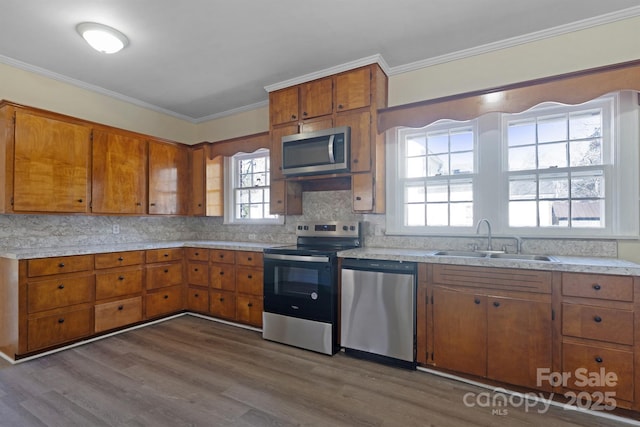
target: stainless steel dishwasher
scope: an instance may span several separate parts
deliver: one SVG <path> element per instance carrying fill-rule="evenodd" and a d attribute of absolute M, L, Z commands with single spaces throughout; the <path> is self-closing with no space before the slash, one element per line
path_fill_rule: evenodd
<path fill-rule="evenodd" d="M 345 258 L 342 263 L 341 277 L 340 344 L 347 354 L 412 369 L 416 369 L 416 352 L 415 348 L 416 328 L 415 300 L 416 290 L 416 263 L 380 260 L 368 260 Z"/>

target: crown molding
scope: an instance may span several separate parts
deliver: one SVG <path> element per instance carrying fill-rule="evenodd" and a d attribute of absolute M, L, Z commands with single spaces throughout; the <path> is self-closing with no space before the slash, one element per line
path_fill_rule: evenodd
<path fill-rule="evenodd" d="M 524 44 L 541 40 L 614 22 L 635 17 L 640 16 L 640 5 L 630 8 L 571 23 L 551 28 L 475 47 L 403 65 L 392 67 L 387 74 L 389 76 L 400 74 L 428 67 L 471 57 Z"/>
<path fill-rule="evenodd" d="M 376 63 L 377 63 L 388 76 L 390 68 L 380 54 L 377 54 L 362 58 L 342 64 L 318 71 L 263 87 L 267 92 L 271 92 L 277 90 L 304 83 L 314 80 L 354 69 L 360 67 Z"/>

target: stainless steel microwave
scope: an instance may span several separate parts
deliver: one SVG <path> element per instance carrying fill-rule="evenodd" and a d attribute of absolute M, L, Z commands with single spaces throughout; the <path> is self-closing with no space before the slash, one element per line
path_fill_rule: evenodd
<path fill-rule="evenodd" d="M 302 133 L 282 137 L 282 171 L 285 176 L 303 175 L 324 174 L 350 171 L 350 127 L 345 126 L 336 128 L 326 129 L 314 132 Z"/>

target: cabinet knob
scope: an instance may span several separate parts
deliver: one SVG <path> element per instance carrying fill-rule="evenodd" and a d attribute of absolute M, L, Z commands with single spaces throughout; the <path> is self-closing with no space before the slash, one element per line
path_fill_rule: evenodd
<path fill-rule="evenodd" d="M 359 201 L 363 200 L 362 199 L 361 196 L 356 196 L 356 200 Z"/>
<path fill-rule="evenodd" d="M 343 109 L 344 108 L 343 104 L 338 104 L 338 109 Z"/>
<path fill-rule="evenodd" d="M 194 271 L 197 272 L 199 271 L 198 268 L 195 268 Z"/>
<path fill-rule="evenodd" d="M 601 285 L 596 283 L 596 284 L 593 285 L 593 289 L 597 291 L 601 289 Z"/>
<path fill-rule="evenodd" d="M 122 281 L 126 278 L 125 277 L 121 275 L 121 276 L 118 277 L 119 282 L 120 281 Z"/>
<path fill-rule="evenodd" d="M 598 323 L 602 322 L 602 318 L 601 317 L 596 315 L 594 318 L 594 320 L 597 324 Z"/>
<path fill-rule="evenodd" d="M 277 204 L 281 204 L 284 202 L 281 200 L 277 200 Z"/>
<path fill-rule="evenodd" d="M 475 304 L 480 304 L 481 302 L 482 301 L 478 298 L 475 298 L 474 301 Z"/>
<path fill-rule="evenodd" d="M 600 363 L 604 362 L 603 361 L 603 359 L 602 358 L 598 356 L 599 357 L 595 357 L 595 362 Z"/>
<path fill-rule="evenodd" d="M 59 318 L 58 321 L 59 325 L 60 324 L 64 323 L 65 319 L 63 318 Z"/>
<path fill-rule="evenodd" d="M 493 303 L 494 307 L 498 307 L 500 306 L 500 302 L 496 301 L 494 302 Z"/>
<path fill-rule="evenodd" d="M 121 311 L 125 308 L 124 307 L 123 305 L 119 305 L 117 309 L 120 311 Z"/>
<path fill-rule="evenodd" d="M 293 120 L 297 119 L 297 116 L 295 115 L 291 115 L 291 120 Z"/>
<path fill-rule="evenodd" d="M 225 258 L 224 257 L 224 254 L 220 254 L 219 257 L 221 259 Z"/>
<path fill-rule="evenodd" d="M 142 203 L 138 202 L 137 201 L 136 206 L 141 206 L 141 204 Z"/>
<path fill-rule="evenodd" d="M 58 267 L 61 268 L 65 267 L 65 264 L 62 262 L 58 264 Z"/>
<path fill-rule="evenodd" d="M 169 257 L 169 254 L 168 253 L 164 253 L 163 256 L 165 257 Z"/>
<path fill-rule="evenodd" d="M 353 159 L 353 163 L 357 164 L 359 162 L 357 158 L 355 159 Z"/>
<path fill-rule="evenodd" d="M 168 295 L 164 295 L 164 299 L 168 299 L 170 297 Z"/>
<path fill-rule="evenodd" d="M 64 284 L 60 284 L 58 287 L 58 289 L 64 289 L 65 288 Z"/>
<path fill-rule="evenodd" d="M 164 273 L 168 273 L 169 271 L 169 269 L 165 269 L 164 272 Z"/>
<path fill-rule="evenodd" d="M 224 271 L 220 271 L 219 275 L 220 274 L 222 277 L 224 275 Z"/>
<path fill-rule="evenodd" d="M 151 206 L 153 207 L 157 205 L 154 203 L 150 203 L 150 207 Z"/>
<path fill-rule="evenodd" d="M 252 303 L 248 303 L 247 305 L 248 307 L 252 307 L 254 305 Z"/>
<path fill-rule="evenodd" d="M 252 279 L 252 275 L 248 275 L 248 277 L 247 275 L 248 279 Z"/>
<path fill-rule="evenodd" d="M 118 259 L 118 261 L 123 261 L 124 259 L 121 255 Z"/>
<path fill-rule="evenodd" d="M 83 199 L 78 199 L 78 201 L 77 199 L 78 203 L 83 203 Z"/>
<path fill-rule="evenodd" d="M 252 261 L 252 257 L 248 257 L 248 259 L 247 257 L 248 261 Z"/>
<path fill-rule="evenodd" d="M 220 303 L 221 302 L 224 302 L 224 298 L 219 298 Z"/>
<path fill-rule="evenodd" d="M 198 298 L 199 296 L 199 294 L 197 293 L 193 295 L 195 296 L 193 297 Z"/>
<path fill-rule="evenodd" d="M 195 256 L 199 256 L 199 252 L 195 252 Z"/>
<path fill-rule="evenodd" d="M 198 205 L 198 207 L 202 207 L 202 203 L 198 203 L 197 207 Z"/>

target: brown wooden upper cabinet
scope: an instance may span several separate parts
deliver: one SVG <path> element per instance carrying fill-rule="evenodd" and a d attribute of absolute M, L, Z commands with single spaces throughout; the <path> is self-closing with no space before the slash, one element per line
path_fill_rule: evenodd
<path fill-rule="evenodd" d="M 189 198 L 189 215 L 202 216 L 206 214 L 206 195 L 205 191 L 206 185 L 206 156 L 205 147 L 200 147 L 190 150 L 190 164 L 191 194 Z"/>
<path fill-rule="evenodd" d="M 286 123 L 297 122 L 299 119 L 299 91 L 297 86 L 279 90 L 270 93 L 270 98 L 269 102 L 270 108 L 270 119 L 271 123 L 276 125 Z"/>
<path fill-rule="evenodd" d="M 189 184 L 188 161 L 188 153 L 187 148 L 176 144 L 154 140 L 149 140 L 148 148 L 149 152 L 149 187 L 148 214 L 188 215 Z"/>
<path fill-rule="evenodd" d="M 337 112 L 345 111 L 369 106 L 371 103 L 371 84 L 372 76 L 370 67 L 365 67 L 341 73 L 336 76 L 336 108 Z"/>
<path fill-rule="evenodd" d="M 270 94 L 270 106 L 271 124 L 276 125 L 288 123 L 296 123 L 300 124 L 305 120 L 327 115 L 333 114 L 333 77 L 327 77 L 296 86 L 291 87 L 272 92 Z"/>
<path fill-rule="evenodd" d="M 147 144 L 145 140 L 132 134 L 96 129 L 93 136 L 92 171 L 92 212 L 96 213 L 129 214 L 145 214 L 147 203 L 146 195 L 147 181 Z"/>
<path fill-rule="evenodd" d="M 5 178 L 9 181 L 13 180 L 12 210 L 16 212 L 55 212 L 86 213 L 89 209 L 90 170 L 89 166 L 91 147 L 91 128 L 84 124 L 60 120 L 52 116 L 16 109 L 13 130 L 14 139 L 13 143 L 14 154 L 13 177 L 8 170 Z"/>

